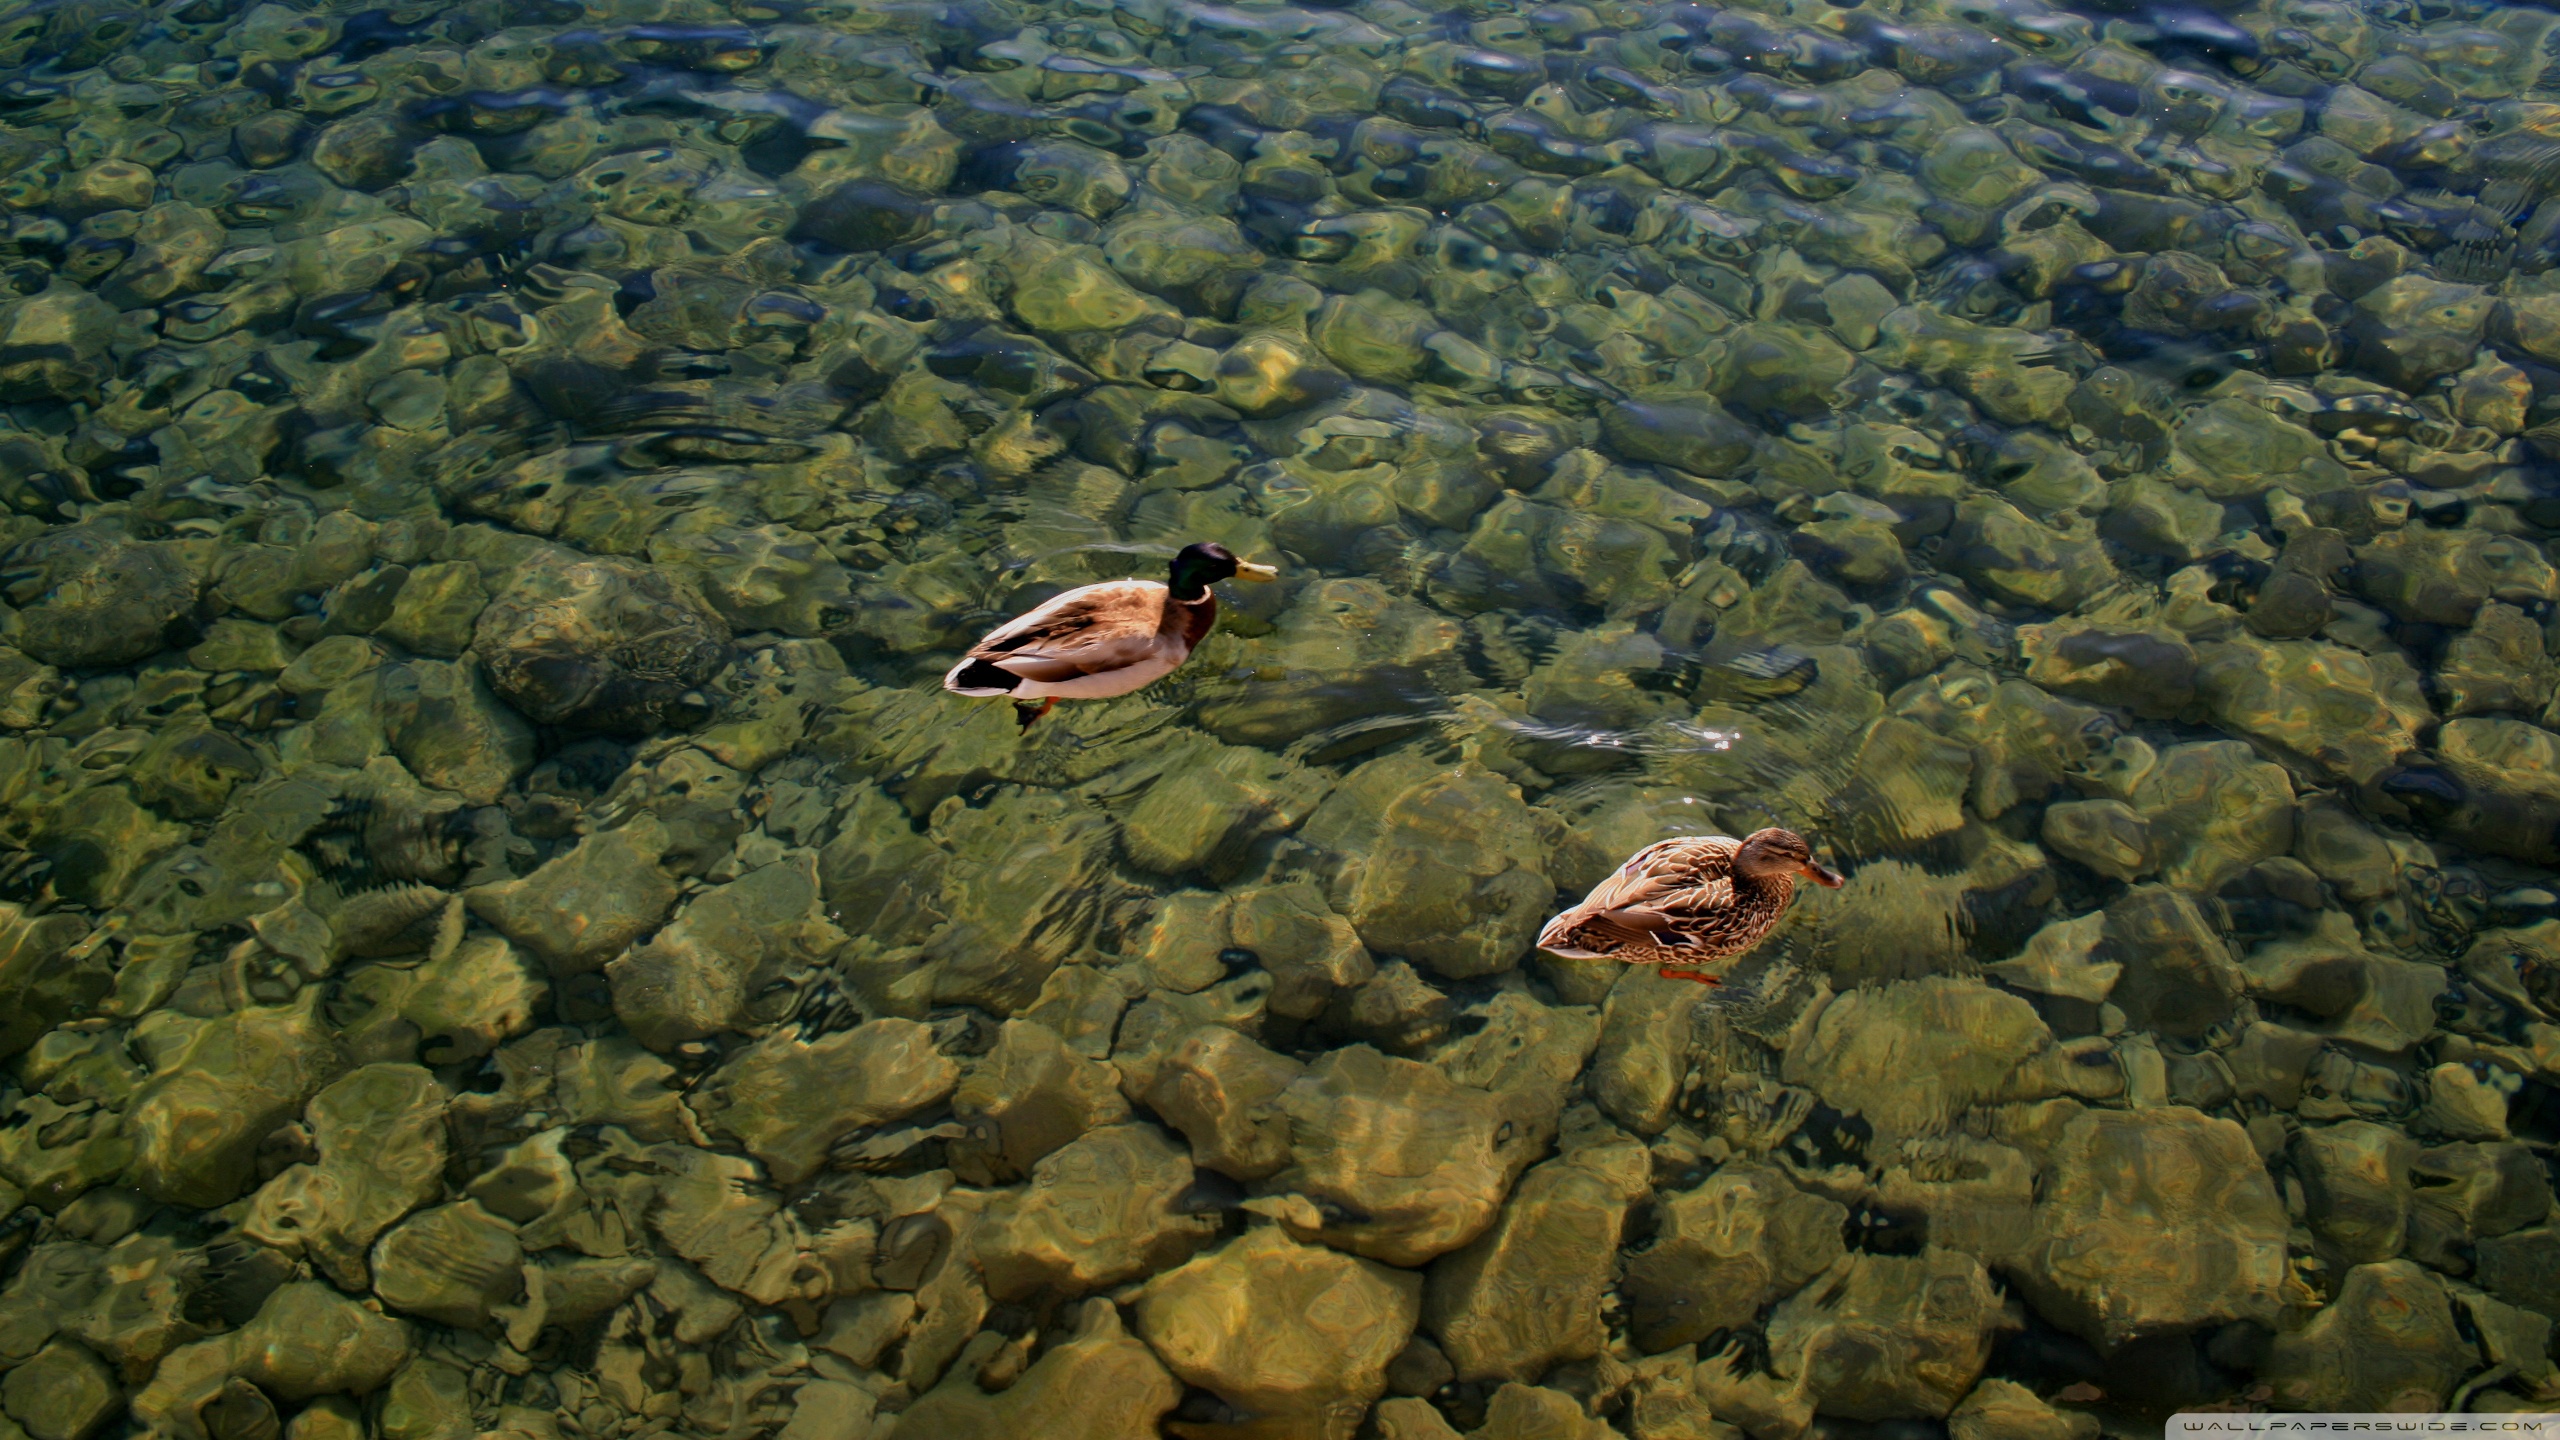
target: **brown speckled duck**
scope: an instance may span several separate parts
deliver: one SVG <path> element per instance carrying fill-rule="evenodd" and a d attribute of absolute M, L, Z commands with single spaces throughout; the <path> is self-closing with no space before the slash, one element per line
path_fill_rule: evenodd
<path fill-rule="evenodd" d="M 1551 920 L 1539 936 L 1538 948 L 1565 958 L 1602 959 L 1661 966 L 1661 975 L 1713 985 L 1721 981 L 1695 965 L 1748 952 L 1770 931 L 1784 912 L 1799 876 L 1831 889 L 1842 885 L 1842 876 L 1817 862 L 1803 837 L 1786 829 L 1768 827 L 1738 841 L 1722 836 L 1684 837 L 1658 842 L 1636 853 L 1582 901 Z"/>

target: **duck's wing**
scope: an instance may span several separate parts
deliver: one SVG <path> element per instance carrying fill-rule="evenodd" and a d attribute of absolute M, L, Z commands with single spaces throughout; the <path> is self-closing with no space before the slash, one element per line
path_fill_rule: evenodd
<path fill-rule="evenodd" d="M 1681 837 L 1656 843 L 1637 853 L 1579 903 L 1553 919 L 1541 934 L 1540 947 L 1567 956 L 1598 956 L 1638 942 L 1676 949 L 1696 943 L 1686 931 L 1702 917 L 1723 911 L 1732 905 L 1731 858 L 1739 843 L 1725 837 Z"/>
<path fill-rule="evenodd" d="M 1127 580 L 1090 585 L 1063 593 L 986 636 L 968 652 L 968 660 L 983 662 L 1027 680 L 1051 683 L 1124 669 L 1144 662 L 1159 653 L 1167 588 L 1162 582 Z"/>

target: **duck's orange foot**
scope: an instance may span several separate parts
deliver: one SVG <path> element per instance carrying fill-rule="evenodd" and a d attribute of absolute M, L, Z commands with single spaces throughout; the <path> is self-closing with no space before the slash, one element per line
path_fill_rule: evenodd
<path fill-rule="evenodd" d="M 1660 967 L 1657 973 L 1664 978 L 1688 980 L 1710 986 L 1721 986 L 1721 979 L 1700 970 L 1668 967 Z"/>
<path fill-rule="evenodd" d="M 1026 731 L 1055 705 L 1055 696 L 1045 698 L 1036 706 L 1026 701 L 1015 701 L 1018 725 L 1018 733 Z"/>

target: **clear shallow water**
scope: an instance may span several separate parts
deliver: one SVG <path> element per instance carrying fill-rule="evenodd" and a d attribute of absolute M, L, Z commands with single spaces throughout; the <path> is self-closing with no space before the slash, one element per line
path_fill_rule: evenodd
<path fill-rule="evenodd" d="M 484 5 L 27 7 L 0 21 L 1 389 L 1 988 L 8 996 L 0 1410 L 30 1436 L 1239 1436 L 2129 1436 L 2171 1408 L 2525 1408 L 2554 1396 L 2560 804 L 2549 536 L 2560 523 L 2560 104 L 2550 12 L 2473 6 L 1924 6 Z M 1280 567 L 1171 680 L 1032 728 L 937 687 L 970 639 L 1064 586 L 1145 573 L 1201 538 Z M 1776 823 L 1847 872 L 1714 990 L 1530 954 L 1538 924 L 1652 839 Z"/>

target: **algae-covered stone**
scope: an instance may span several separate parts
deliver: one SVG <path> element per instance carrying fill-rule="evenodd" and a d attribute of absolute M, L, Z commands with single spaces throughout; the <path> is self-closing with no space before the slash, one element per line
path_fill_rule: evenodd
<path fill-rule="evenodd" d="M 1384 1401 L 1373 1409 L 1371 1423 L 1380 1440 L 1457 1440 L 1460 1434 L 1441 1413 L 1425 1400 L 1408 1396 L 1398 1396 Z"/>
<path fill-rule="evenodd" d="M 125 1122 L 134 1143 L 134 1183 L 148 1194 L 171 1203 L 211 1208 L 238 1198 L 253 1177 L 257 1149 L 275 1128 L 298 1113 L 307 1099 L 338 1074 L 342 1061 L 319 1012 L 320 992 L 307 988 L 293 1005 L 244 1009 L 205 1023 L 135 1096 Z"/>
<path fill-rule="evenodd" d="M 2147 718 L 2170 718 L 2181 712 L 2196 694 L 2198 655 L 2184 636 L 2161 628 L 2133 628 L 2060 620 L 2046 625 L 2020 627 L 2018 644 L 2028 663 L 2027 680 L 2041 688 L 2103 704 L 2121 706 Z"/>
<path fill-rule="evenodd" d="M 375 705 L 389 748 L 421 783 L 457 794 L 471 805 L 488 805 L 534 762 L 533 730 L 522 717 L 498 703 L 477 667 L 463 663 L 423 659 L 384 668 L 377 677 Z"/>
<path fill-rule="evenodd" d="M 1632 1335 L 1644 1350 L 1659 1352 L 1701 1341 L 1713 1333 L 1747 1324 L 1773 1299 L 1792 1293 L 1845 1254 L 1842 1232 L 1848 1213 L 1841 1203 L 1801 1190 L 1781 1171 L 1763 1164 L 1735 1160 L 1722 1166 L 1695 1188 L 1661 1197 L 1651 1244 L 1629 1255 L 1623 1287 Z"/>
<path fill-rule="evenodd" d="M 2101 1428 L 2097 1416 L 2057 1410 L 2028 1388 L 2013 1381 L 1993 1378 L 1981 1380 L 1947 1418 L 1952 1440 L 2096 1440 Z"/>
<path fill-rule="evenodd" d="M 1807 1390 L 1822 1412 L 1863 1420 L 1945 1416 L 1986 1366 L 1997 1334 L 2017 1324 L 1979 1261 L 1968 1254 L 1930 1245 L 1914 1256 L 1852 1255 L 1835 1262 L 1824 1275 L 1776 1307 L 1766 1330 L 1773 1366 L 1781 1377 L 1804 1376 Z"/>
<path fill-rule="evenodd" d="M 76 1343 L 58 1339 L 0 1377 L 0 1407 L 34 1440 L 87 1440 L 113 1416 L 122 1397 L 112 1372 L 93 1355 Z"/>
<path fill-rule="evenodd" d="M 1181 1381 L 1207 1390 L 1236 1411 L 1317 1434 L 1346 1433 L 1387 1386 L 1387 1367 L 1412 1335 L 1419 1306 L 1420 1277 L 1323 1247 L 1299 1243 L 1278 1226 L 1264 1225 L 1149 1282 L 1136 1296 L 1132 1314 L 1138 1333 Z"/>
<path fill-rule="evenodd" d="M 464 561 L 421 565 L 410 570 L 397 593 L 389 616 L 376 633 L 424 656 L 455 658 L 472 644 L 475 624 L 489 597 L 478 566 Z"/>
<path fill-rule="evenodd" d="M 0 308 L 0 398 L 13 402 L 67 400 L 93 394 L 107 372 L 107 352 L 120 320 L 112 306 L 63 277 L 38 293 Z M 90 204 L 98 209 L 129 208 L 148 201 L 152 176 L 141 167 L 112 161 L 73 177 L 72 190 L 86 189 Z M 113 172 L 123 184 L 107 194 L 94 183 L 104 173 Z"/>
<path fill-rule="evenodd" d="M 1263 835 L 1296 827 L 1328 788 L 1324 778 L 1258 750 L 1232 746 L 1170 749 L 1165 755 L 1166 768 L 1122 815 L 1122 844 L 1133 861 L 1160 874 L 1177 875 L 1204 869 L 1214 874 L 1230 873 Z"/>
<path fill-rule="evenodd" d="M 886 249 L 916 237 L 928 224 L 934 201 L 892 181 L 877 179 L 853 179 L 833 188 L 809 202 L 799 213 L 792 233 L 848 252 Z"/>
<path fill-rule="evenodd" d="M 1081 1294 L 1151 1275 L 1179 1263 L 1213 1239 L 1219 1227 L 1216 1215 L 1197 1213 L 1183 1203 L 1195 1177 L 1183 1149 L 1151 1124 L 1135 1123 L 1100 1127 L 1034 1164 L 1028 1188 L 1010 1192 L 990 1210 L 976 1245 L 990 1294 L 1003 1298 Z"/>
<path fill-rule="evenodd" d="M 1307 881 L 1236 892 L 1229 914 L 1229 936 L 1234 948 L 1249 951 L 1274 980 L 1268 1003 L 1273 1014 L 1304 1020 L 1323 1011 L 1336 995 L 1368 981 L 1377 971 L 1353 924 L 1333 911 L 1322 890 Z"/>
<path fill-rule="evenodd" d="M 2107 878 L 2130 882 L 2151 873 L 2157 863 L 2150 824 L 2130 806 L 2113 798 L 2059 803 L 2047 808 L 2042 817 L 2039 837 L 2048 849 Z"/>
<path fill-rule="evenodd" d="M 2044 1158 L 2029 1248 L 2010 1273 L 2040 1313 L 2109 1351 L 2147 1334 L 2239 1319 L 2270 1321 L 2276 1313 L 2286 1272 L 2286 1214 L 2243 1127 L 2181 1106 L 2126 1111 L 2087 1111 L 2069 1121 Z"/>
<path fill-rule="evenodd" d="M 2259 759 L 2249 747 L 2237 741 L 2209 741 L 2168 747 L 2134 787 L 2130 797 L 2151 833 L 2163 882 L 2198 892 L 2214 891 L 2254 862 L 2287 852 L 2293 844 L 2295 791 L 2282 767 Z"/>
<path fill-rule="evenodd" d="M 2417 1146 L 2403 1134 L 2372 1122 L 2349 1121 L 2297 1131 L 2289 1152 L 2293 1169 L 2303 1186 L 2310 1224 L 2326 1248 L 2350 1264 L 2387 1260 L 2399 1254 L 2406 1242 L 2412 1195 L 2411 1170 Z"/>
<path fill-rule="evenodd" d="M 1673 1104 L 1686 1074 L 1694 1008 L 1701 997 L 1693 982 L 1666 979 L 1647 967 L 1628 967 L 1615 979 L 1606 998 L 1590 1082 L 1594 1100 L 1617 1121 L 1640 1134 L 1657 1134 L 1670 1123 Z"/>
<path fill-rule="evenodd" d="M 643 815 L 618 828 L 594 833 L 524 877 L 477 888 L 465 894 L 473 913 L 548 963 L 556 977 L 593 972 L 664 921 L 678 897 L 675 883 L 657 863 L 667 844 L 666 830 L 653 816 Z"/>
<path fill-rule="evenodd" d="M 890 1435 L 908 1440 L 1017 1440 L 1030 1434 L 1058 1440 L 1112 1440 L 1149 1430 L 1181 1400 L 1182 1388 L 1146 1346 L 1126 1333 L 1111 1302 L 1095 1299 L 1078 1308 L 1068 1336 L 1007 1385 L 991 1392 L 978 1387 L 976 1374 L 957 1366 L 901 1415 Z"/>
<path fill-rule="evenodd" d="M 2560 1297 L 2560 1226 L 2545 1224 L 2482 1240 L 2475 1249 L 2476 1283 L 2500 1299 L 2559 1319 Z"/>
<path fill-rule="evenodd" d="M 1591 1415 L 1574 1396 L 1557 1389 L 1506 1381 L 1486 1404 L 1484 1424 L 1471 1434 L 1479 1440 L 1607 1440 L 1616 1433 L 1606 1420 Z"/>
<path fill-rule="evenodd" d="M 325 1284 L 307 1281 L 287 1284 L 270 1293 L 254 1318 L 237 1333 L 235 1355 L 239 1373 L 282 1398 L 299 1400 L 326 1394 L 367 1394 L 380 1386 L 410 1358 L 414 1347 L 406 1325 L 348 1298 Z"/>
<path fill-rule="evenodd" d="M 1808 1084 L 1831 1105 L 1866 1119 L 1880 1145 L 1942 1126 L 1970 1106 L 1994 1100 L 2037 1098 L 2061 1087 L 2043 1073 L 2054 1056 L 2051 1033 L 2028 1002 L 1973 981 L 1934 977 L 1837 995 L 1799 1029 L 1786 1054 L 1784 1075 L 1793 1083 Z"/>
<path fill-rule="evenodd" d="M 1227 1026 L 1210 1025 L 1191 1030 L 1164 1056 L 1143 1098 L 1151 1109 L 1190 1140 L 1195 1164 L 1241 1181 L 1255 1181 L 1286 1167 L 1292 1157 L 1287 1119 L 1278 1102 L 1286 1090 L 1306 1071 L 1304 1065 L 1267 1049 Z"/>
<path fill-rule="evenodd" d="M 2389 384 L 2414 392 L 2441 376 L 2462 370 L 2472 363 L 2495 302 L 2477 286 L 2447 283 L 2412 274 L 2395 277 L 2358 298 L 2351 330 L 2357 339 L 2356 363 L 2373 371 Z"/>
<path fill-rule="evenodd" d="M 1610 1139 L 1569 1152 L 1526 1171 L 1493 1228 L 1433 1264 L 1424 1303 L 1426 1321 L 1462 1380 L 1513 1379 L 1542 1375 L 1559 1363 L 1593 1358 L 1607 1345 L 1598 1310 L 1630 1205 L 1649 1189 L 1649 1159 L 1632 1141 Z M 1515 1297 L 1532 1292 L 1546 1295 L 1538 1306 L 1522 1306 Z"/>
<path fill-rule="evenodd" d="M 537 723 L 570 725 L 619 733 L 645 733 L 664 724 L 698 720 L 708 714 L 709 704 L 695 691 L 727 659 L 728 628 L 683 581 L 661 571 L 619 559 L 599 558 L 576 561 L 542 560 L 522 568 L 479 614 L 475 626 L 475 645 L 496 695 Z"/>
<path fill-rule="evenodd" d="M 421 1356 L 402 1368 L 385 1387 L 374 1412 L 375 1433 L 387 1440 L 466 1440 L 476 1431 L 468 1371 L 445 1361 Z"/>
<path fill-rule="evenodd" d="M 2261 1372 L 2276 1404 L 2295 1410 L 2422 1412 L 2441 1409 L 2450 1387 L 2479 1363 L 2473 1347 L 2462 1336 L 2442 1283 L 2411 1261 L 2395 1260 L 2349 1268 L 2334 1298 L 2299 1331 L 2276 1336 Z"/>
<path fill-rule="evenodd" d="M 1363 1044 L 1327 1052 L 1281 1094 L 1279 1107 L 1288 1120 L 1293 1162 L 1265 1183 L 1265 1190 L 1305 1197 L 1309 1204 L 1281 1216 L 1293 1233 L 1392 1264 L 1414 1265 L 1465 1244 L 1490 1226 L 1517 1173 L 1533 1159 L 1539 1142 L 1511 1113 L 1510 1098 L 1454 1082 L 1432 1065 L 1388 1057 Z"/>
<path fill-rule="evenodd" d="M 2560 597 L 2560 572 L 2529 540 L 2472 529 L 2441 530 L 2425 526 L 2413 526 L 2384 534 L 2356 551 L 2357 591 L 2403 620 L 2466 627 L 2491 600 L 2511 604 L 2547 603 Z"/>
<path fill-rule="evenodd" d="M 48 531 L 15 547 L 5 556 L 6 598 L 19 609 L 16 646 L 47 664 L 69 667 L 114 666 L 139 660 L 171 645 L 192 643 L 195 637 L 184 624 L 194 615 L 200 579 L 173 545 L 138 540 L 112 524 L 94 522 Z"/>
<path fill-rule="evenodd" d="M 1370 715 L 1460 680 L 1462 631 L 1457 622 L 1366 578 L 1326 578 L 1306 584 L 1279 616 L 1273 633 L 1244 641 L 1235 652 L 1230 682 L 1208 690 L 1199 712 L 1202 725 L 1231 743 L 1281 747 L 1307 734 Z"/>
<path fill-rule="evenodd" d="M 2113 956 L 2125 967 L 2110 996 L 2135 1023 L 2175 1037 L 2195 1038 L 2227 1018 L 2243 993 L 2243 978 L 2225 943 L 2188 894 L 2162 885 L 2136 886 L 2106 908 L 2105 934 Z"/>
<path fill-rule="evenodd" d="M 767 1009 L 813 967 L 831 958 L 844 935 L 818 913 L 820 898 L 813 860 L 804 853 L 799 859 L 760 866 L 737 879 L 697 894 L 654 937 L 606 965 L 616 1014 L 635 1039 L 661 1050 L 727 1030 L 782 1018 Z"/>
<path fill-rule="evenodd" d="M 1058 1033 L 1044 1024 L 1018 1018 L 1004 1021 L 994 1046 L 970 1072 L 952 1097 L 953 1119 L 971 1132 L 951 1145 L 948 1153 L 956 1173 L 978 1183 L 1005 1183 L 1026 1176 L 1039 1160 L 1092 1129 L 1128 1120 L 1130 1111 L 1113 1066 L 1071 1053 Z"/>
<path fill-rule="evenodd" d="M 1660 463 L 1702 476 L 1727 476 L 1749 459 L 1752 449 L 1751 432 L 1713 401 L 1702 398 L 1621 401 L 1602 412 L 1601 427 L 1605 443 L 1620 457 L 1631 461 Z"/>
<path fill-rule="evenodd" d="M 375 1246 L 371 1258 L 375 1294 L 391 1309 L 457 1328 L 477 1328 L 489 1324 L 497 1307 L 514 1303 L 523 1293 L 522 1265 L 524 1253 L 513 1226 L 469 1199 L 420 1212 L 386 1234 Z"/>
<path fill-rule="evenodd" d="M 807 1040 L 781 1029 L 745 1048 L 706 1081 L 693 1103 L 707 1127 L 733 1136 L 762 1162 L 777 1184 L 798 1184 L 824 1167 L 834 1142 L 856 1131 L 900 1119 L 948 1097 L 959 1080 L 959 1067 L 936 1050 L 931 1030 L 915 1021 L 891 1017 Z"/>
<path fill-rule="evenodd" d="M 2111 581 L 2114 574 L 2092 526 L 2040 522 L 2001 500 L 1977 496 L 1960 503 L 1942 555 L 1943 563 L 2007 602 L 2049 610 L 2066 610 Z"/>
<path fill-rule="evenodd" d="M 2414 1188 L 2408 1218 L 2408 1251 L 2414 1258 L 2449 1273 L 2460 1273 L 2480 1242 L 2506 1235 L 2542 1220 L 2552 1208 L 2552 1184 L 2543 1169 L 2530 1158 L 2530 1153 L 2514 1143 L 2457 1143 L 2420 1151 L 2410 1163 L 2410 1179 Z"/>
<path fill-rule="evenodd" d="M 2328 454 L 2319 436 L 2246 398 L 2234 396 L 2212 400 L 2180 418 L 2167 474 L 2175 482 L 2221 500 L 2253 495 L 2273 483 L 2305 496 L 2337 489 L 2348 482 L 2347 469 Z"/>
<path fill-rule="evenodd" d="M 1309 334 L 1326 356 L 1348 372 L 1365 380 L 1409 380 L 1425 362 L 1422 342 L 1440 325 L 1427 309 L 1376 290 L 1366 290 L 1356 295 L 1331 297 L 1313 319 Z"/>
<path fill-rule="evenodd" d="M 292 1166 L 262 1186 L 250 1201 L 242 1233 L 288 1254 L 301 1253 L 343 1286 L 362 1289 L 367 1283 L 365 1253 L 383 1230 L 439 1193 L 445 1154 L 445 1092 L 427 1069 L 403 1063 L 360 1066 L 315 1094 L 304 1114 L 318 1162 Z"/>
<path fill-rule="evenodd" d="M 2530 715 L 2542 713 L 2552 696 L 2556 669 L 2547 657 L 2541 629 L 2516 606 L 2493 602 L 2480 607 L 2469 630 L 2449 641 L 2436 677 L 2444 695 L 2446 714 L 2456 716 L 2507 711 Z"/>
<path fill-rule="evenodd" d="M 0 1005 L 0 1056 L 15 1055 L 60 1023 L 78 1017 L 105 996 L 115 984 L 103 961 L 67 960 L 65 955 L 90 933 L 87 922 L 72 913 L 30 915 L 22 905 L 0 901 Z"/>
<path fill-rule="evenodd" d="M 1335 908 L 1350 919 L 1370 951 L 1406 957 L 1454 980 L 1500 972 L 1526 956 L 1555 892 L 1543 873 L 1544 854 L 1530 812 L 1511 785 L 1473 764 L 1446 769 L 1411 751 L 1401 751 L 1355 770 L 1302 828 L 1303 837 L 1344 857 L 1330 886 Z"/>
<path fill-rule="evenodd" d="M 2432 716 L 2414 671 L 2395 654 L 2372 656 L 2321 642 L 2268 642 L 2236 638 L 2205 650 L 2197 673 L 2196 693 L 2218 721 L 2311 772 L 2359 783 L 2370 781 L 2415 744 L 2415 730 Z"/>

